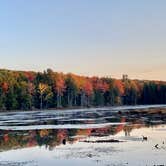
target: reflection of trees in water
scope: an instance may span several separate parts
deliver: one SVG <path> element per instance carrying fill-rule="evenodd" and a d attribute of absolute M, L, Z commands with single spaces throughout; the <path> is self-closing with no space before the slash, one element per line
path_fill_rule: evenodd
<path fill-rule="evenodd" d="M 77 132 L 78 130 L 71 129 L 67 130 L 68 129 L 50 130 L 44 129 L 42 130 L 38 130 L 20 131 L 1 131 L 0 140 L 0 151 L 4 151 L 13 149 L 17 149 L 26 147 L 41 146 L 45 146 L 47 150 L 48 149 L 51 150 L 55 147 L 62 144 L 66 145 L 66 142 L 71 143 L 75 142 L 74 138 L 70 138 L 73 136 L 77 135 Z"/>
<path fill-rule="evenodd" d="M 130 136 L 130 134 L 134 128 L 138 128 L 145 127 L 144 123 L 140 124 L 139 125 L 137 120 L 135 124 L 134 122 L 130 125 L 125 125 L 126 118 L 121 118 L 121 122 L 123 122 L 119 125 L 112 125 L 107 127 L 90 129 L 48 129 L 50 130 L 45 129 L 39 130 L 19 131 L 3 131 L 5 130 L 0 131 L 1 135 L 0 136 L 0 151 L 5 151 L 13 149 L 18 149 L 28 147 L 41 146 L 45 146 L 45 148 L 49 150 L 53 150 L 56 147 L 63 144 L 64 145 L 67 143 L 72 144 L 78 141 L 83 138 L 91 136 L 100 137 L 104 136 L 115 135 L 123 130 L 126 136 Z"/>
<path fill-rule="evenodd" d="M 133 128 L 131 127 L 133 126 L 125 126 L 124 128 L 125 136 L 130 136 L 130 134 Z"/>

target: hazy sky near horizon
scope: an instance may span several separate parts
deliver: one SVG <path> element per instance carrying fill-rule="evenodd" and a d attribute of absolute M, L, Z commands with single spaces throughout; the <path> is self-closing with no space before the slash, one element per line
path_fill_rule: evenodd
<path fill-rule="evenodd" d="M 119 77 L 123 74 L 128 74 L 130 78 L 166 80 L 166 0 L 0 0 L 0 68 L 5 68 L 19 70 L 32 70 L 41 71 L 47 68 L 51 68 L 56 71 L 69 72 L 84 75 L 93 75 Z"/>

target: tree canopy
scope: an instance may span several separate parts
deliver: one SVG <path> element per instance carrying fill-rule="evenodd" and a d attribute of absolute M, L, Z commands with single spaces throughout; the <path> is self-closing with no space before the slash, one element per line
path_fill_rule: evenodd
<path fill-rule="evenodd" d="M 53 70 L 49 69 L 43 72 L 21 71 L 15 71 L 0 69 L 0 110 L 23 110 L 46 109 L 53 108 L 76 107 L 83 106 L 81 107 L 102 106 L 127 105 L 146 104 L 166 104 L 166 82 L 162 81 L 131 80 L 126 77 L 121 79 L 117 79 L 106 77 L 89 77 L 76 75 L 71 73 L 67 74 L 54 72 Z"/>

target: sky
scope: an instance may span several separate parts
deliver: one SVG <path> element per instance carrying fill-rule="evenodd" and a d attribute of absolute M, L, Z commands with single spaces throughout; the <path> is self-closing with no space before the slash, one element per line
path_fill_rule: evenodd
<path fill-rule="evenodd" d="M 128 74 L 129 78 L 135 79 L 166 80 L 166 4 L 166 0 L 0 0 L 0 68 L 5 68 L 15 70 L 29 70 L 42 71 L 48 68 L 61 72 L 70 72 L 82 75 L 110 76 L 117 78 L 121 78 L 122 74 Z"/>

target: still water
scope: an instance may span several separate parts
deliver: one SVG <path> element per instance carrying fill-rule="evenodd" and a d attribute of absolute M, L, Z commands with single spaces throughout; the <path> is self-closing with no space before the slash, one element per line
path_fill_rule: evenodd
<path fill-rule="evenodd" d="M 142 106 L 138 107 L 113 107 L 109 108 L 87 109 L 57 111 L 18 112 L 0 113 L 0 166 L 53 166 L 58 165 L 71 166 L 75 165 L 84 166 L 143 166 L 166 165 L 166 106 Z"/>

